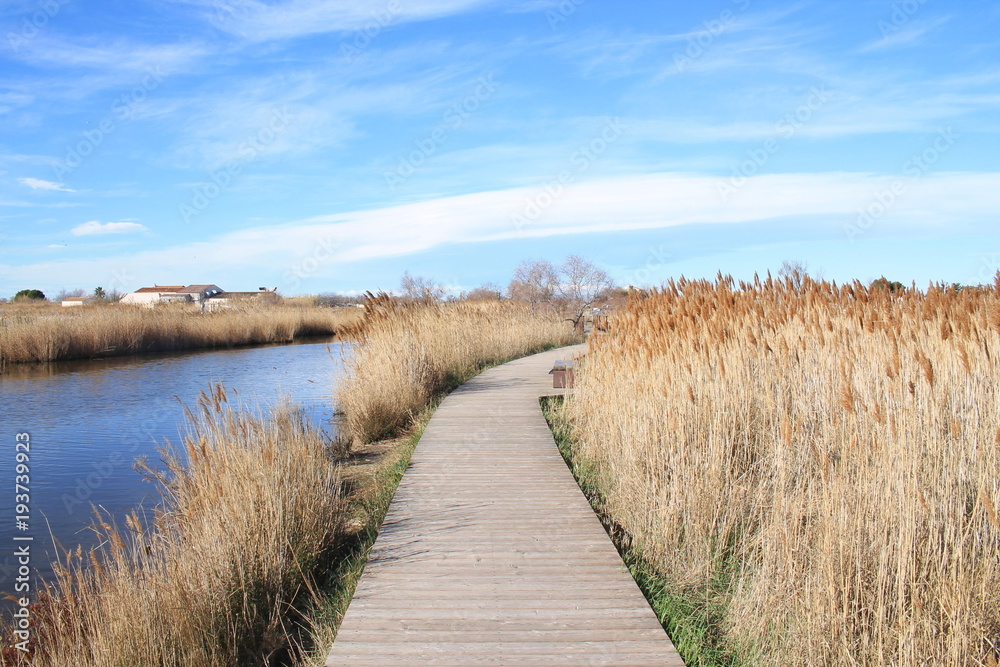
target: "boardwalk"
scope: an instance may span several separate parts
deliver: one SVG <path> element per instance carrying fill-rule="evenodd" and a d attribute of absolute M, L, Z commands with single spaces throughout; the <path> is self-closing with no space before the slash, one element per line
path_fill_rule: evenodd
<path fill-rule="evenodd" d="M 683 665 L 559 454 L 538 405 L 538 396 L 553 393 L 549 371 L 555 361 L 580 348 L 562 349 L 523 359 L 486 371 L 447 397 L 430 421 L 397 492 L 326 665 L 439 664 Z"/>

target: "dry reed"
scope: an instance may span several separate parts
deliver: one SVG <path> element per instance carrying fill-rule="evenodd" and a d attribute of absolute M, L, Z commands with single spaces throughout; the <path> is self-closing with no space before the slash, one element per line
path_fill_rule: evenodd
<path fill-rule="evenodd" d="M 311 579 L 321 564 L 327 568 L 345 531 L 345 507 L 336 464 L 323 437 L 286 407 L 263 419 L 230 407 L 221 386 L 202 397 L 183 447 L 166 452 L 166 472 L 147 471 L 165 488 L 165 500 L 150 527 L 134 512 L 121 530 L 100 516 L 97 526 L 105 544 L 99 553 L 74 553 L 32 610 L 35 639 L 29 665 L 163 665 L 170 666 L 262 665 L 299 659 L 310 650 L 307 637 L 316 598 Z M 348 361 L 350 372 L 337 392 L 352 434 L 366 441 L 402 426 L 439 392 L 477 372 L 485 365 L 574 340 L 569 325 L 513 304 L 400 304 L 388 298 L 371 299 L 364 322 L 349 331 L 359 339 Z M 24 659 L 7 646 L 2 658 Z"/>
<path fill-rule="evenodd" d="M 438 394 L 462 382 L 489 365 L 555 346 L 576 342 L 571 326 L 552 315 L 535 313 L 527 305 L 508 302 L 406 303 L 383 296 L 368 300 L 365 319 L 358 334 L 359 342 L 348 360 L 346 377 L 339 383 L 336 398 L 345 415 L 346 434 L 355 442 L 369 442 L 390 436 L 406 425 Z"/>
<path fill-rule="evenodd" d="M 995 288 L 910 290 L 897 294 L 853 284 L 841 286 L 807 279 L 801 287 L 771 280 L 737 284 L 721 275 L 715 283 L 680 280 L 632 301 L 613 322 L 609 336 L 595 336 L 565 414 L 574 428 L 574 453 L 597 468 L 608 513 L 626 530 L 646 561 L 691 598 L 724 608 L 724 636 L 755 665 L 996 665 L 1000 641 L 1000 276 Z"/>
<path fill-rule="evenodd" d="M 291 610 L 301 605 L 311 584 L 311 576 L 342 528 L 340 478 L 324 438 L 290 408 L 277 408 L 266 419 L 230 407 L 221 386 L 199 400 L 199 411 L 183 446 L 166 453 L 167 471 L 153 473 L 166 490 L 164 504 L 149 527 L 135 511 L 126 518 L 127 528 L 120 530 L 99 516 L 97 525 L 105 545 L 99 553 L 76 553 L 57 570 L 57 578 L 33 608 L 34 656 L 29 664 L 47 666 L 166 665 L 174 666 L 265 665 L 288 648 Z"/>
<path fill-rule="evenodd" d="M 306 308 L 294 305 L 254 305 L 203 313 L 196 307 L 172 305 L 149 308 L 119 304 L 63 308 L 53 304 L 25 305 L 12 304 L 0 306 L 0 371 L 5 364 L 61 360 L 199 348 L 226 347 L 236 345 L 287 342 L 299 337 L 334 334 L 357 321 L 360 316 L 357 309 Z"/>

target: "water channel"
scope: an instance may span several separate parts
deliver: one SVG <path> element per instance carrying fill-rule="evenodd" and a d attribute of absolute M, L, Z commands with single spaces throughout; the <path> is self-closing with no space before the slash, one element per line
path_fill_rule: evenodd
<path fill-rule="evenodd" d="M 309 418 L 334 436 L 332 390 L 342 367 L 342 343 L 310 342 L 290 345 L 193 352 L 137 358 L 121 358 L 10 366 L 0 377 L 3 446 L 0 452 L 0 594 L 13 593 L 18 570 L 15 550 L 30 536 L 32 582 L 51 577 L 55 540 L 61 550 L 94 545 L 91 503 L 119 517 L 134 507 L 152 508 L 160 499 L 155 487 L 133 468 L 136 457 L 143 457 L 161 469 L 159 449 L 166 441 L 179 442 L 185 426 L 184 406 L 194 406 L 199 393 L 219 381 L 231 392 L 230 396 L 253 409 L 265 409 L 285 396 L 301 407 Z M 16 456 L 15 447 L 18 432 L 30 436 L 30 516 L 26 530 L 18 528 L 15 497 Z"/>

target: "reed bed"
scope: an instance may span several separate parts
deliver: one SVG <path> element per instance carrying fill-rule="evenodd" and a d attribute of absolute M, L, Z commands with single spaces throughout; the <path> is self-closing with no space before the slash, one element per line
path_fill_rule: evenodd
<path fill-rule="evenodd" d="M 146 665 L 198 667 L 234 665 L 306 664 L 325 650 L 315 639 L 331 637 L 340 606 L 322 602 L 329 594 L 314 583 L 314 578 L 343 592 L 348 583 L 324 581 L 329 577 L 348 576 L 359 554 L 351 514 L 369 498 L 390 499 L 398 475 L 374 475 L 349 499 L 339 468 L 348 461 L 347 452 L 304 421 L 292 408 L 284 407 L 263 416 L 229 404 L 225 391 L 219 385 L 201 396 L 182 445 L 164 450 L 165 470 L 143 469 L 163 490 L 165 498 L 150 521 L 133 511 L 119 527 L 104 512 L 96 515 L 103 546 L 93 553 L 76 552 L 56 568 L 56 577 L 32 607 L 32 652 L 25 656 L 8 644 L 0 652 L 0 664 L 28 664 L 40 667 Z M 358 337 L 338 397 L 346 411 L 344 428 L 366 442 L 408 425 L 439 393 L 493 363 L 575 339 L 569 325 L 512 304 L 404 304 L 385 297 L 370 299 L 364 320 L 343 332 Z"/>
<path fill-rule="evenodd" d="M 200 348 L 227 347 L 236 345 L 289 342 L 300 337 L 335 334 L 360 319 L 358 309 L 305 308 L 297 305 L 263 304 L 203 313 L 195 306 L 171 305 L 149 308 L 119 304 L 65 308 L 50 304 L 32 305 L 0 305 L 0 372 L 7 363 L 38 362 Z"/>
<path fill-rule="evenodd" d="M 162 484 L 166 497 L 150 526 L 134 511 L 125 520 L 126 528 L 111 525 L 105 515 L 98 516 L 98 528 L 106 543 L 99 553 L 76 553 L 57 570 L 57 577 L 33 608 L 33 654 L 28 661 L 8 647 L 3 657 L 44 667 L 124 665 L 201 666 L 273 664 L 294 642 L 295 609 L 308 602 L 312 576 L 342 529 L 343 518 L 339 474 L 324 437 L 287 406 L 263 417 L 230 406 L 221 387 L 201 397 L 191 432 L 182 445 L 166 452 L 166 471 L 150 473 Z"/>
<path fill-rule="evenodd" d="M 555 316 L 533 312 L 528 305 L 508 302 L 406 303 L 383 295 L 368 299 L 365 318 L 357 332 L 359 342 L 348 360 L 346 376 L 337 388 L 336 401 L 344 413 L 345 434 L 355 443 L 366 443 L 390 436 L 412 423 L 413 418 L 439 394 L 459 384 L 490 365 L 535 352 L 578 341 L 571 326 Z"/>
<path fill-rule="evenodd" d="M 573 455 L 594 468 L 607 513 L 628 535 L 640 557 L 681 594 L 705 610 L 721 609 L 723 643 L 745 663 L 767 665 L 996 665 L 1000 647 L 1000 276 L 995 288 L 907 290 L 902 292 L 805 280 L 801 286 L 770 280 L 739 284 L 721 276 L 714 282 L 681 280 L 632 299 L 605 336 L 595 336 L 563 414 L 572 426 Z"/>

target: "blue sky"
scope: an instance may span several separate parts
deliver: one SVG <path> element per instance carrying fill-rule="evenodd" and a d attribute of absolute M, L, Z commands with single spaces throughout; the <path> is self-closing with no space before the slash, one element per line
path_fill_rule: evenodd
<path fill-rule="evenodd" d="M 720 270 L 743 279 L 796 259 L 828 279 L 985 282 L 1000 268 L 1000 4 L 982 1 L 767 2 L 739 0 L 697 3 L 578 0 L 340 0 L 171 0 L 88 3 L 71 0 L 4 2 L 0 19 L 0 297 L 24 288 L 130 290 L 149 284 L 214 283 L 231 290 L 277 286 L 285 295 L 395 288 L 404 270 L 438 279 L 457 292 L 491 280 L 504 285 L 520 260 L 582 254 L 607 269 L 621 284 L 652 285 L 675 276 L 712 277 Z"/>

